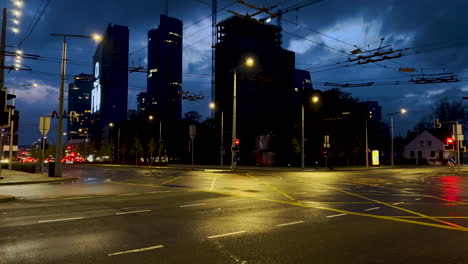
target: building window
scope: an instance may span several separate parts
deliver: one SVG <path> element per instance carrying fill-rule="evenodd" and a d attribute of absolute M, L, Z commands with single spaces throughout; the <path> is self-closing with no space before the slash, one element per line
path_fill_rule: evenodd
<path fill-rule="evenodd" d="M 422 151 L 418 151 L 418 158 L 422 158 Z"/>
<path fill-rule="evenodd" d="M 431 146 L 432 145 L 432 141 L 429 140 L 428 142 L 428 146 Z"/>
<path fill-rule="evenodd" d="M 173 36 L 181 37 L 181 35 L 174 32 L 169 32 L 170 35 L 175 35 Z"/>
<path fill-rule="evenodd" d="M 435 157 L 435 151 L 431 151 L 430 154 L 431 157 Z"/>
<path fill-rule="evenodd" d="M 424 146 L 424 141 L 422 140 L 420 140 L 420 146 Z"/>
<path fill-rule="evenodd" d="M 412 159 L 415 155 L 415 152 L 414 151 L 410 151 L 410 156 Z"/>

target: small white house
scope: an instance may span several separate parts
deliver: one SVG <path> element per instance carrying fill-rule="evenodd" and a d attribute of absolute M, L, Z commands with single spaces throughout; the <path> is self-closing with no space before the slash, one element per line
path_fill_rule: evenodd
<path fill-rule="evenodd" d="M 427 131 L 423 131 L 404 147 L 404 157 L 408 159 L 420 159 L 424 158 L 428 161 L 430 165 L 441 165 L 443 160 L 447 159 L 450 153 L 444 149 L 445 143 Z"/>

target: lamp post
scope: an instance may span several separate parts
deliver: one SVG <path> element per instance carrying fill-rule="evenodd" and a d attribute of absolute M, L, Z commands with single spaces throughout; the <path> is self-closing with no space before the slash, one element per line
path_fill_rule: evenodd
<path fill-rule="evenodd" d="M 224 147 L 224 113 L 225 112 L 221 111 L 221 122 L 220 141 L 220 167 L 223 167 L 225 150 Z M 216 104 L 213 102 L 212 101 L 209 105 L 209 108 L 214 111 L 215 107 L 216 109 Z"/>
<path fill-rule="evenodd" d="M 232 70 L 233 72 L 233 102 L 232 123 L 232 132 L 231 159 L 231 170 L 235 170 L 234 161 L 235 153 L 236 153 L 234 149 L 236 137 L 237 115 L 237 69 L 245 65 L 249 67 L 252 67 L 255 63 L 253 58 L 247 58 L 244 64 L 242 64 L 236 67 Z"/>
<path fill-rule="evenodd" d="M 388 115 L 390 115 L 391 127 L 391 165 L 393 168 L 394 164 L 394 132 L 393 119 L 393 115 L 398 114 L 404 114 L 408 111 L 407 110 L 403 108 L 398 112 L 389 113 Z"/>
<path fill-rule="evenodd" d="M 67 37 L 80 38 L 91 38 L 97 41 L 101 40 L 101 36 L 96 34 L 92 36 L 88 36 L 67 34 L 49 34 L 53 36 L 63 37 L 62 53 L 61 66 L 61 76 L 60 80 L 59 101 L 58 121 L 57 130 L 57 135 L 56 158 L 56 162 L 54 174 L 55 177 L 62 177 L 62 166 L 61 162 L 62 154 L 62 141 L 63 125 L 64 103 L 64 93 L 65 79 L 66 69 L 67 47 Z"/>
<path fill-rule="evenodd" d="M 304 169 L 305 167 L 305 111 L 304 100 L 302 100 L 301 107 L 301 168 Z M 317 104 L 320 100 L 318 96 L 314 96 L 310 99 L 313 104 Z M 304 81 L 302 81 L 303 95 L 305 90 L 304 85 Z"/>

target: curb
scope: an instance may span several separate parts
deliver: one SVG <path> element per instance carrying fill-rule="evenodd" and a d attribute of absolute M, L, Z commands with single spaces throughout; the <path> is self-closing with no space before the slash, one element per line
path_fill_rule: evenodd
<path fill-rule="evenodd" d="M 29 184 L 48 183 L 61 182 L 79 180 L 79 178 L 75 177 L 71 177 L 73 178 L 64 178 L 49 180 L 28 181 L 20 182 L 11 182 L 1 183 L 0 181 L 0 186 L 3 185 L 16 185 Z"/>
<path fill-rule="evenodd" d="M 15 196 L 5 195 L 0 195 L 0 203 L 3 203 L 15 200 L 16 198 Z"/>

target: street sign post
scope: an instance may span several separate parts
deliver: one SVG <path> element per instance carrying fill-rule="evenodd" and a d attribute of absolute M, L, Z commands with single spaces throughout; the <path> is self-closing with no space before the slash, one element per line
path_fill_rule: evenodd
<path fill-rule="evenodd" d="M 196 126 L 194 125 L 190 125 L 189 130 L 189 135 L 191 139 L 191 150 L 192 154 L 191 152 L 192 160 L 192 171 L 194 168 L 194 155 L 193 142 L 196 135 Z"/>
<path fill-rule="evenodd" d="M 44 170 L 44 160 L 45 142 L 45 138 L 50 129 L 50 117 L 43 116 L 45 117 L 40 117 L 39 124 L 39 129 L 42 135 L 42 148 L 41 171 L 43 174 Z"/>

